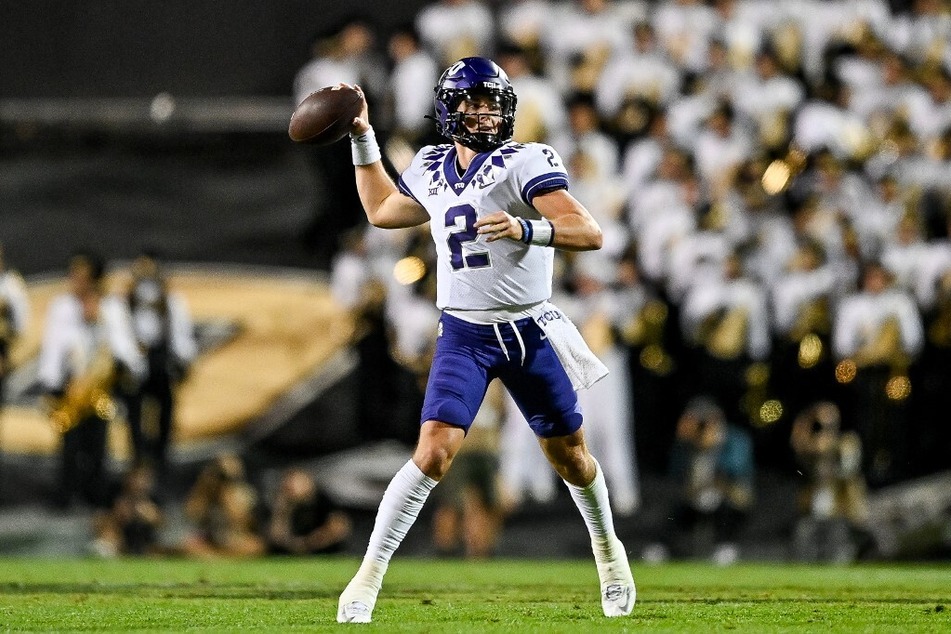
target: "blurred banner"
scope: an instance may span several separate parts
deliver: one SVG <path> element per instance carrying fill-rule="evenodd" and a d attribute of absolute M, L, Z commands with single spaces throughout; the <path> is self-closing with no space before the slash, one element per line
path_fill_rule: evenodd
<path fill-rule="evenodd" d="M 0 188 L 0 242 L 4 243 L 8 265 L 26 274 L 64 271 L 69 255 L 76 249 L 92 249 L 109 260 L 131 259 L 144 248 L 156 248 L 170 261 L 221 262 L 309 267 L 310 255 L 301 236 L 310 218 L 314 188 L 302 150 L 281 131 L 258 135 L 202 133 L 183 135 L 93 133 L 77 139 L 34 141 L 28 150 L 0 155 L 0 167 L 5 185 Z"/>
<path fill-rule="evenodd" d="M 382 32 L 408 19 L 426 2 L 415 0 L 394 3 L 379 1 L 335 2 L 328 0 L 279 0 L 258 3 L 254 0 L 151 2 L 147 0 L 106 0 L 71 2 L 60 0 L 36 0 L 29 2 L 1 1 L 0 10 L 0 98 L 109 97 L 150 97 L 163 91 L 182 96 L 289 95 L 294 72 L 309 58 L 313 37 L 329 31 L 349 16 L 360 16 Z"/>

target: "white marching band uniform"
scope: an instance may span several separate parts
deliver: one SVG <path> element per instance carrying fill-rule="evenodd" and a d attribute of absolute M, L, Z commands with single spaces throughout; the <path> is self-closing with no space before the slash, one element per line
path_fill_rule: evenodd
<path fill-rule="evenodd" d="M 80 300 L 71 294 L 63 294 L 53 300 L 48 310 L 39 360 L 38 375 L 40 382 L 47 390 L 54 391 L 62 389 L 70 378 L 81 375 L 87 370 L 100 346 L 107 346 L 113 357 L 127 367 L 137 379 L 144 379 L 147 372 L 146 363 L 134 336 L 129 311 L 119 298 L 111 296 L 102 298 L 99 310 L 99 320 L 88 324 L 83 317 L 83 309 Z"/>

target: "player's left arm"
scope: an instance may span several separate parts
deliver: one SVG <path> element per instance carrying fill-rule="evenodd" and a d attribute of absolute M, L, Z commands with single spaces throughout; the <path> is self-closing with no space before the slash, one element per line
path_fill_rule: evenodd
<path fill-rule="evenodd" d="M 551 246 L 560 249 L 574 251 L 598 250 L 602 247 L 603 238 L 600 226 L 584 206 L 565 189 L 558 189 L 535 196 L 531 203 L 541 215 L 553 225 L 553 239 Z"/>
<path fill-rule="evenodd" d="M 533 206 L 552 227 L 552 240 L 547 246 L 572 251 L 600 250 L 603 240 L 601 228 L 585 207 L 565 189 L 556 189 L 535 196 L 532 201 Z M 474 225 L 480 234 L 485 235 L 488 243 L 502 238 L 525 242 L 525 225 L 517 218 L 504 211 L 496 211 L 480 218 Z"/>
<path fill-rule="evenodd" d="M 474 225 L 489 243 L 502 238 L 524 242 L 530 245 L 547 246 L 570 251 L 600 250 L 603 241 L 601 228 L 585 207 L 568 190 L 568 177 L 560 157 L 554 149 L 544 144 L 528 144 L 516 148 L 519 158 L 511 173 L 523 200 L 529 204 L 543 217 L 540 221 L 514 217 L 505 211 L 499 211 L 482 216 Z"/>

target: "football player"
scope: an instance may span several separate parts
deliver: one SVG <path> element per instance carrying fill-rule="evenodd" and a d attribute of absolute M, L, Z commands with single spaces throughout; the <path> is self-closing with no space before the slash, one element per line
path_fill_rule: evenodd
<path fill-rule="evenodd" d="M 517 98 L 505 73 L 490 59 L 471 57 L 458 60 L 443 72 L 435 88 L 435 119 L 438 131 L 452 143 L 422 148 L 396 184 L 385 172 L 365 102 L 360 116 L 353 120 L 351 139 L 357 188 L 370 224 L 386 228 L 412 227 L 429 222 L 437 253 L 437 307 L 441 309 L 436 348 L 426 391 L 418 443 L 411 458 L 394 477 L 383 495 L 363 563 L 339 598 L 338 622 L 369 622 L 390 559 L 416 518 L 429 494 L 450 467 L 493 378 L 500 378 L 532 427 L 549 462 L 566 484 L 588 527 L 599 575 L 603 613 L 611 617 L 630 614 L 635 600 L 635 587 L 625 549 L 615 533 L 607 488 L 600 467 L 586 447 L 576 389 L 593 384 L 607 372 L 563 313 L 550 303 L 555 248 L 579 251 L 601 248 L 601 229 L 585 208 L 568 192 L 568 179 L 560 156 L 548 145 L 511 142 Z"/>

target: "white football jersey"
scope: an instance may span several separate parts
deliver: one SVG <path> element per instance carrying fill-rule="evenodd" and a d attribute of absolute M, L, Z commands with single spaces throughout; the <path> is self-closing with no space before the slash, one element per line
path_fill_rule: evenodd
<path fill-rule="evenodd" d="M 523 144 L 510 142 L 490 152 L 477 155 L 463 176 L 458 174 L 455 147 L 449 144 L 423 147 L 398 181 L 400 191 L 420 203 L 429 212 L 431 230 L 437 253 L 437 307 L 441 309 L 472 310 L 488 310 L 534 304 L 548 299 L 551 295 L 554 254 L 553 249 L 506 239 L 488 243 L 472 225 L 481 217 L 502 209 L 514 216 L 537 220 L 540 216 L 530 203 L 537 194 L 557 189 L 568 189 L 568 178 L 560 157 L 550 146 L 534 143 Z"/>

